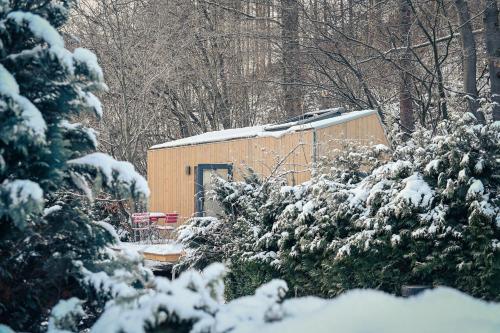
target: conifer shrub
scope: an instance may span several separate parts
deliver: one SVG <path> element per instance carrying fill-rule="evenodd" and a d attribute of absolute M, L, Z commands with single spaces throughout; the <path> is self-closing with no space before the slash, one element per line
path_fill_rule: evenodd
<path fill-rule="evenodd" d="M 370 149 L 348 148 L 338 153 L 336 157 L 317 168 L 310 181 L 296 186 L 285 186 L 283 182 L 271 180 L 259 181 L 256 175 L 241 182 L 219 180 L 217 195 L 225 210 L 225 215 L 218 220 L 218 229 L 223 233 L 231 228 L 230 237 L 220 239 L 221 244 L 231 244 L 230 251 L 219 251 L 209 246 L 203 251 L 214 251 L 221 259 L 229 261 L 229 268 L 238 272 L 233 278 L 258 279 L 270 266 L 274 274 L 287 282 L 293 294 L 332 296 L 353 288 L 374 288 L 398 294 L 404 284 L 421 284 L 433 286 L 451 286 L 477 297 L 492 300 L 499 300 L 500 258 L 500 219 L 499 214 L 500 158 L 500 126 L 498 122 L 481 125 L 468 113 L 459 118 L 443 122 L 433 131 L 422 129 L 415 132 L 409 140 L 398 142 L 392 152 L 378 145 Z M 375 158 L 382 150 L 387 154 L 385 158 Z M 218 234 L 208 234 L 218 240 Z"/>

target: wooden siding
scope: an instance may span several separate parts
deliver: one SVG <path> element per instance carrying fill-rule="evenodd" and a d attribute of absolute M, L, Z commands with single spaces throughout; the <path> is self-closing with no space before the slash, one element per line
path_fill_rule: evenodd
<path fill-rule="evenodd" d="M 194 167 L 199 164 L 208 163 L 229 163 L 233 164 L 234 179 L 240 179 L 248 166 L 264 176 L 275 175 L 286 175 L 290 184 L 302 183 L 310 178 L 310 166 L 313 156 L 313 130 L 305 130 L 284 135 L 278 138 L 272 137 L 259 137 L 239 139 L 227 141 L 158 149 L 148 151 L 148 181 L 151 192 L 149 203 L 149 210 L 163 212 L 179 212 L 182 222 L 193 215 L 195 209 L 194 196 L 195 188 L 194 184 L 195 178 Z M 332 149 L 341 147 L 342 143 L 351 140 L 365 144 L 387 144 L 387 140 L 377 115 L 373 114 L 352 121 L 316 130 L 316 138 L 318 143 L 317 154 L 322 155 L 328 155 Z M 187 166 L 191 167 L 191 172 L 188 176 L 185 171 Z"/>
<path fill-rule="evenodd" d="M 388 141 L 377 114 L 372 114 L 365 117 L 359 118 L 352 121 L 327 127 L 317 130 L 317 150 L 318 156 L 328 156 L 332 154 L 334 149 L 340 149 L 347 144 L 353 144 L 369 146 L 380 144 L 389 145 Z"/>

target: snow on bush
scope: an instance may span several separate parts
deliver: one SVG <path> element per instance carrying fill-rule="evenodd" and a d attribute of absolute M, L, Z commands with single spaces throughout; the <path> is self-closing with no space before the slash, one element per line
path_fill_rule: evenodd
<path fill-rule="evenodd" d="M 210 232 L 199 225 L 191 237 L 195 242 L 186 241 L 184 248 L 206 253 L 219 260 L 227 260 L 229 267 L 237 272 L 227 284 L 229 290 L 249 280 L 255 286 L 277 276 L 286 280 L 294 294 L 332 296 L 354 288 L 375 288 L 398 294 L 403 284 L 448 285 L 486 299 L 498 300 L 500 296 L 500 252 L 497 245 L 500 239 L 499 178 L 500 131 L 497 123 L 479 125 L 467 114 L 462 118 L 441 123 L 434 134 L 427 130 L 416 131 L 411 139 L 398 145 L 386 162 L 372 160 L 377 149 L 355 152 L 352 148 L 340 153 L 334 160 L 323 163 L 310 181 L 293 187 L 285 186 L 278 180 L 258 181 L 256 176 L 241 182 L 226 182 L 219 179 L 218 198 L 225 209 L 225 215 L 215 224 L 206 223 L 205 228 L 216 228 L 218 232 Z M 228 295 L 246 295 L 252 291 L 238 289 Z M 183 264 L 189 267 L 191 258 L 187 256 Z M 369 161 L 363 167 L 359 161 Z M 261 272 L 272 272 L 266 276 Z"/>
<path fill-rule="evenodd" d="M 146 284 L 131 294 L 118 294 L 106 304 L 104 312 L 91 328 L 90 332 L 142 333 L 154 331 L 203 333 L 298 332 L 338 332 L 351 333 L 374 332 L 395 333 L 403 332 L 456 333 L 475 332 L 490 333 L 497 332 L 500 325 L 500 304 L 481 301 L 450 288 L 440 287 L 406 299 L 372 290 L 353 290 L 333 299 L 310 297 L 284 299 L 289 287 L 281 280 L 273 280 L 259 287 L 254 294 L 225 302 L 222 297 L 224 286 L 222 280 L 225 270 L 222 264 L 212 264 L 200 272 L 189 270 L 174 280 L 150 276 Z M 80 300 L 72 298 L 61 302 L 53 309 L 49 323 L 49 333 L 64 329 L 72 331 L 77 317 L 82 316 Z M 107 278 L 113 283 L 120 274 L 115 274 Z"/>
<path fill-rule="evenodd" d="M 151 274 L 146 274 L 142 280 L 141 287 L 134 288 L 130 285 L 126 288 L 125 281 L 131 282 L 137 277 L 132 273 L 120 272 L 116 271 L 109 275 L 101 271 L 97 280 L 94 273 L 84 273 L 90 278 L 89 282 L 100 290 L 116 290 L 125 292 L 113 292 L 113 297 L 107 304 L 104 312 L 92 328 L 90 332 L 123 332 L 138 333 L 167 328 L 177 332 L 207 332 L 209 327 L 214 326 L 214 316 L 222 302 L 223 287 L 221 279 L 225 268 L 219 264 L 213 264 L 202 272 L 188 271 L 182 274 L 179 278 L 172 281 L 162 277 L 155 277 Z"/>
<path fill-rule="evenodd" d="M 77 322 L 75 319 L 79 317 L 83 317 L 85 313 L 82 307 L 83 301 L 75 297 L 73 297 L 66 300 L 60 300 L 55 307 L 51 310 L 51 313 L 48 324 L 48 331 L 54 333 L 63 333 L 64 329 L 71 329 L 75 330 L 77 327 Z M 64 328 L 61 331 L 60 328 Z"/>

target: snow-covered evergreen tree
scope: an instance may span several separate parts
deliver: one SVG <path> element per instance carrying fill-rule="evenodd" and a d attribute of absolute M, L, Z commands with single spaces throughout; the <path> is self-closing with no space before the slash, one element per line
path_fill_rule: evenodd
<path fill-rule="evenodd" d="M 343 194 L 345 202 L 337 205 L 336 211 L 344 215 L 355 228 L 347 236 L 328 242 L 325 250 L 332 253 L 322 266 L 326 273 L 321 276 L 325 287 L 333 282 L 341 288 L 324 289 L 328 294 L 355 287 L 371 287 L 398 293 L 402 284 L 420 284 L 452 286 L 478 297 L 498 300 L 500 288 L 497 281 L 500 277 L 500 253 L 498 245 L 500 237 L 500 204 L 499 200 L 500 182 L 498 177 L 500 170 L 500 127 L 498 122 L 480 126 L 469 113 L 462 118 L 442 123 L 433 137 L 431 131 L 421 131 L 414 134 L 411 141 L 395 150 L 393 161 L 377 169 L 352 190 Z"/>
<path fill-rule="evenodd" d="M 114 240 L 106 224 L 93 221 L 84 213 L 84 205 L 103 187 L 116 196 L 132 196 L 139 199 L 149 195 L 146 181 L 136 173 L 130 164 L 116 161 L 107 155 L 95 152 L 97 144 L 95 132 L 82 124 L 74 122 L 75 117 L 90 114 L 100 117 L 102 110 L 98 98 L 93 94 L 106 88 L 101 70 L 94 55 L 88 50 L 79 48 L 71 52 L 65 48 L 64 41 L 58 30 L 67 19 L 74 0 L 46 0 L 14 1 L 0 0 L 0 322 L 7 323 L 17 330 L 38 331 L 41 323 L 58 300 L 85 296 L 85 288 L 80 288 L 81 266 L 91 269 L 95 260 L 103 260 L 108 256 L 102 248 Z"/>
<path fill-rule="evenodd" d="M 295 292 L 295 283 L 299 284 L 301 273 L 295 265 L 284 265 L 278 255 L 280 247 L 279 238 L 275 233 L 276 223 L 290 212 L 290 208 L 296 204 L 301 210 L 300 201 L 305 197 L 313 195 L 321 188 L 333 184 L 332 178 L 346 186 L 351 186 L 367 175 L 370 170 L 381 162 L 378 157 L 389 148 L 380 146 L 368 151 L 362 148 L 347 144 L 342 150 L 336 152 L 337 156 L 334 161 L 324 158 L 316 167 L 312 181 L 294 187 L 286 186 L 286 179 L 269 177 L 264 180 L 250 169 L 243 181 L 234 181 L 228 182 L 220 178 L 216 179 L 215 195 L 226 213 L 218 219 L 208 218 L 196 218 L 180 228 L 179 238 L 186 250 L 186 255 L 181 258 L 178 268 L 202 268 L 213 262 L 225 262 L 230 272 L 225 276 L 226 294 L 227 299 L 252 294 L 259 285 L 277 277 L 285 278 Z M 315 283 L 307 277 L 302 283 L 314 285 Z M 319 262 L 309 261 L 302 264 L 318 265 Z M 294 278 L 288 282 L 287 269 Z M 282 231 L 284 236 L 291 231 Z M 308 289 L 309 295 L 312 289 Z"/>
<path fill-rule="evenodd" d="M 243 182 L 228 182 L 221 178 L 214 179 L 216 186 L 214 195 L 221 204 L 225 214 L 219 218 L 195 218 L 179 228 L 178 239 L 186 249 L 186 254 L 174 268 L 181 271 L 190 268 L 202 269 L 213 262 L 225 262 L 229 270 L 225 277 L 226 291 L 226 299 L 232 299 L 244 295 L 252 294 L 257 287 L 277 276 L 277 272 L 270 264 L 273 258 L 273 247 L 276 251 L 276 244 L 265 244 L 268 254 L 261 262 L 255 262 L 252 258 L 256 253 L 256 244 L 261 236 L 270 231 L 276 216 L 272 215 L 279 210 L 276 206 L 266 205 L 269 200 L 269 194 L 276 192 L 283 184 L 282 179 L 269 179 L 263 182 L 253 170 L 248 170 Z"/>

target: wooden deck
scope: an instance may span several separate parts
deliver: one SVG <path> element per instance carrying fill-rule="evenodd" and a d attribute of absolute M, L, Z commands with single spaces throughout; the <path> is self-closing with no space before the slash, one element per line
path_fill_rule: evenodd
<path fill-rule="evenodd" d="M 182 255 L 182 253 L 161 254 L 146 252 L 142 252 L 144 259 L 154 261 L 168 263 L 175 263 L 179 261 L 179 259 Z"/>

